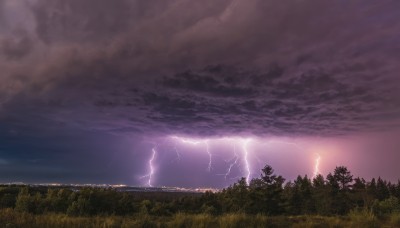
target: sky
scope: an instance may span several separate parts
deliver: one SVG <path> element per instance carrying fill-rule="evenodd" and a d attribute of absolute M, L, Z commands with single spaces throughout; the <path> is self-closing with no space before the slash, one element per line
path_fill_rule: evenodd
<path fill-rule="evenodd" d="M 368 178 L 379 176 L 397 182 L 400 171 L 400 86 L 400 2 L 395 0 L 373 1 L 369 0 L 337 1 L 302 0 L 290 1 L 264 0 L 145 0 L 0 0 L 0 182 L 51 183 L 94 183 L 123 184 L 139 186 L 226 187 L 242 176 L 249 180 L 260 175 L 260 169 L 267 163 L 289 181 L 299 175 L 329 174 L 336 166 L 345 165 L 356 176 Z"/>

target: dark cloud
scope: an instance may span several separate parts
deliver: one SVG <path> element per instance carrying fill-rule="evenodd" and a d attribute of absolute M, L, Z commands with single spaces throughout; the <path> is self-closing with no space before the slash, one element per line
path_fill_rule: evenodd
<path fill-rule="evenodd" d="M 118 0 L 111 3 L 105 0 L 71 1 L 39 0 L 11 7 L 10 1 L 0 1 L 12 10 L 28 10 L 32 22 L 24 21 L 20 14 L 4 16 L 11 29 L 0 32 L 2 54 L 7 61 L 0 63 L 4 75 L 0 80 L 0 117 L 4 119 L 12 113 L 18 112 L 16 123 L 30 123 L 35 116 L 66 125 L 121 134 L 132 131 L 145 133 L 218 135 L 231 134 L 268 134 L 291 135 L 340 134 L 398 127 L 400 101 L 398 73 L 399 43 L 398 2 L 384 1 L 378 3 L 355 1 L 350 3 L 311 1 L 285 2 L 252 0 L 244 2 L 223 0 L 198 3 L 186 0 L 168 1 L 138 1 Z M 10 23 L 10 17 L 20 20 L 20 25 Z M 26 32 L 15 35 L 17 29 Z"/>
<path fill-rule="evenodd" d="M 218 81 L 218 77 L 215 77 L 215 73 L 208 75 L 198 75 L 195 73 L 188 71 L 178 75 L 176 78 L 166 78 L 162 81 L 164 85 L 171 88 L 192 91 L 196 93 L 203 93 L 212 96 L 232 97 L 239 96 L 248 96 L 254 94 L 253 90 L 249 88 L 242 88 L 238 86 L 234 86 L 229 84 L 225 85 L 224 86 L 223 82 Z M 214 71 L 217 73 L 219 71 Z M 229 78 L 227 81 L 229 82 Z"/>
<path fill-rule="evenodd" d="M 315 146 L 326 150 L 321 152 L 323 168 L 331 163 L 332 167 L 342 160 L 358 163 L 369 170 L 362 172 L 372 174 L 368 161 L 376 161 L 376 167 L 385 166 L 396 167 L 398 132 L 400 128 L 399 37 L 400 26 L 399 1 L 390 0 L 374 1 L 367 0 L 343 1 L 204 0 L 200 1 L 186 0 L 83 0 L 0 0 L 0 173 L 0 181 L 44 181 L 128 183 L 141 184 L 145 181 L 137 177 L 146 174 L 150 150 L 157 145 L 155 183 L 162 185 L 199 186 L 225 186 L 232 182 L 214 174 L 226 173 L 228 161 L 232 161 L 231 147 L 211 145 L 214 169 L 204 175 L 209 157 L 202 146 L 177 145 L 163 136 L 176 135 L 221 137 L 254 135 L 263 143 L 273 139 L 308 141 Z M 293 156 L 293 147 L 272 149 L 260 144 L 254 151 L 261 159 L 292 175 L 308 171 L 310 160 L 305 151 Z M 324 146 L 324 141 L 332 139 L 334 145 L 342 145 L 341 140 L 345 138 L 352 141 L 359 136 L 353 143 L 363 145 L 360 149 L 344 148 L 336 151 L 329 146 Z M 383 150 L 388 156 L 384 162 L 368 154 L 380 155 Z M 244 174 L 243 165 L 237 165 L 234 176 Z M 364 142 L 380 141 L 375 148 Z M 176 156 L 181 152 L 182 162 L 178 164 Z M 294 161 L 288 163 L 288 156 Z"/>

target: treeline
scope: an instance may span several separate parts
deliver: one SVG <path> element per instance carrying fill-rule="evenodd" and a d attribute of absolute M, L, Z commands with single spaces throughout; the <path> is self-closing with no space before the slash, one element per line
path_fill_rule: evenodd
<path fill-rule="evenodd" d="M 386 181 L 380 178 L 367 181 L 361 177 L 353 178 L 349 170 L 344 166 L 336 167 L 333 173 L 329 173 L 326 178 L 319 174 L 315 178 L 311 179 L 306 176 L 298 176 L 294 181 L 285 182 L 283 177 L 275 174 L 273 169 L 267 165 L 262 170 L 262 174 L 260 178 L 252 179 L 248 186 L 244 178 L 240 180 L 232 186 L 225 189 L 218 193 L 208 193 L 203 197 L 206 201 L 203 206 L 216 213 L 239 212 L 243 212 L 251 214 L 263 213 L 269 215 L 302 215 L 306 214 L 331 215 L 344 215 L 353 210 L 362 210 L 371 212 L 378 216 L 395 212 L 400 211 L 400 181 L 396 184 Z"/>
<path fill-rule="evenodd" d="M 114 215 L 119 216 L 137 214 L 135 213 L 158 215 L 171 215 L 179 211 L 178 207 L 174 206 L 180 199 L 185 198 L 195 199 L 201 197 L 200 193 L 155 192 L 122 192 L 114 188 L 106 188 L 92 187 L 70 188 L 66 187 L 60 188 L 49 187 L 47 188 L 32 186 L 3 186 L 0 187 L 0 209 L 11 208 L 17 212 L 26 213 L 37 214 L 56 213 L 67 214 L 71 216 L 93 216 L 102 215 L 100 216 Z"/>
<path fill-rule="evenodd" d="M 135 214 L 159 216 L 170 216 L 180 212 L 192 214 L 203 213 L 214 215 L 221 215 L 231 213 L 237 213 L 273 215 L 344 215 L 352 211 L 359 210 L 367 211 L 379 216 L 396 212 L 400 210 L 400 183 L 395 184 L 385 181 L 380 178 L 367 181 L 362 178 L 354 178 L 345 166 L 338 167 L 324 178 L 321 174 L 312 179 L 305 176 L 298 176 L 296 180 L 287 182 L 282 176 L 275 174 L 273 169 L 267 165 L 262 170 L 261 178 L 253 178 L 248 185 L 244 178 L 227 188 L 215 193 L 209 192 L 199 195 L 190 195 L 175 197 L 157 193 L 147 194 L 128 192 L 122 192 L 109 188 L 81 188 L 77 190 L 66 188 L 48 188 L 44 190 L 33 187 L 15 186 L 4 186 L 0 188 L 0 208 L 12 208 L 17 212 L 26 212 L 34 214 L 53 213 L 63 213 L 71 216 L 118 215 L 130 215 Z"/>

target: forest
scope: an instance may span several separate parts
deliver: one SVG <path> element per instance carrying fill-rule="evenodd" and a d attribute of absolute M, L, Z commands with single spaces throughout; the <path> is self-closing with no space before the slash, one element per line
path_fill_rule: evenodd
<path fill-rule="evenodd" d="M 392 183 L 381 178 L 368 180 L 358 177 L 354 177 L 346 167 L 340 166 L 326 176 L 318 175 L 314 178 L 299 176 L 293 181 L 287 181 L 281 176 L 276 174 L 271 166 L 267 165 L 261 171 L 261 177 L 252 179 L 248 185 L 244 177 L 232 185 L 217 192 L 193 193 L 139 192 L 126 192 L 120 191 L 116 188 L 101 188 L 85 187 L 79 188 L 57 187 L 40 187 L 9 185 L 1 185 L 0 190 L 0 227 L 7 227 L 244 227 L 284 227 L 288 226 L 307 227 L 378 227 L 383 225 L 391 227 L 400 227 L 400 182 Z"/>

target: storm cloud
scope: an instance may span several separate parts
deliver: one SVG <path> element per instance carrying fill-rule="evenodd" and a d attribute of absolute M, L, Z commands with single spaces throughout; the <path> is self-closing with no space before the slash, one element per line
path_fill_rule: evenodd
<path fill-rule="evenodd" d="M 251 134 L 256 135 L 339 135 L 351 133 L 397 129 L 400 122 L 399 44 L 400 27 L 397 1 L 293 1 L 289 2 L 252 0 L 248 1 L 210 0 L 199 2 L 184 0 L 164 1 L 100 0 L 34 0 L 20 1 L 2 0 L 0 4 L 0 66 L 2 70 L 0 80 L 0 119 L 12 129 L 22 126 L 39 127 L 35 118 L 41 118 L 54 123 L 54 128 L 65 125 L 114 133 L 217 135 Z"/>

